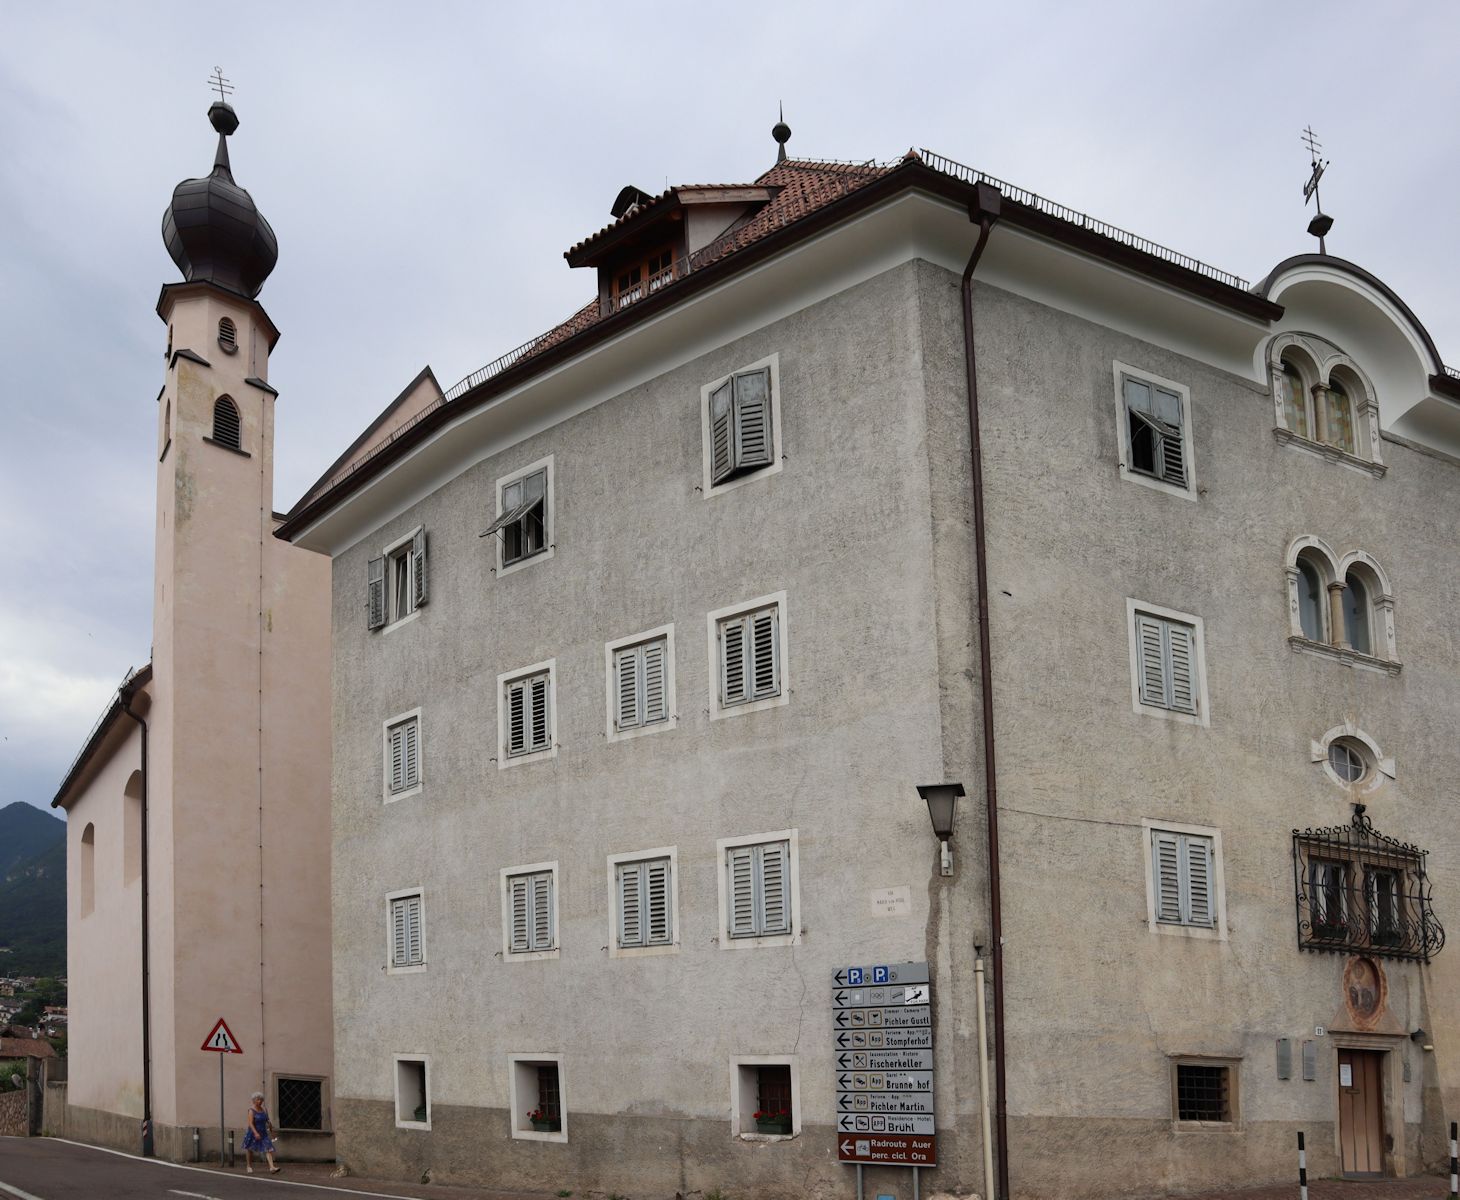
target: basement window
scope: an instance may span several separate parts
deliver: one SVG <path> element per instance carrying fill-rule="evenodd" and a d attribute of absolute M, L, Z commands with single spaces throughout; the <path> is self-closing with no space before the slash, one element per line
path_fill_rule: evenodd
<path fill-rule="evenodd" d="M 1234 1124 L 1236 1119 L 1236 1063 L 1210 1060 L 1178 1060 L 1172 1064 L 1172 1087 L 1175 1120 L 1179 1123 L 1206 1126 Z"/>
<path fill-rule="evenodd" d="M 396 1055 L 395 1060 L 395 1075 L 396 1127 L 411 1129 L 430 1130 L 429 1059 L 424 1056 L 408 1055 Z"/>

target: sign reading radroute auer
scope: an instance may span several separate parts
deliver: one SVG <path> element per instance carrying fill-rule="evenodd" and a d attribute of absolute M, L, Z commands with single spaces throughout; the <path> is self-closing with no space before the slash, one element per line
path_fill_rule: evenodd
<path fill-rule="evenodd" d="M 922 1167 L 936 1165 L 931 989 L 927 962 L 845 967 L 834 973 L 832 997 L 837 1130 L 839 1160 L 847 1163 Z"/>

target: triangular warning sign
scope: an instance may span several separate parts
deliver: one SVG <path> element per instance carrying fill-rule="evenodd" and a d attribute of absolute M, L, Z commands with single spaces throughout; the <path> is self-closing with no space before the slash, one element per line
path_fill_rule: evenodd
<path fill-rule="evenodd" d="M 206 1051 L 225 1053 L 243 1054 L 243 1052 L 223 1019 L 220 1018 L 200 1048 Z"/>

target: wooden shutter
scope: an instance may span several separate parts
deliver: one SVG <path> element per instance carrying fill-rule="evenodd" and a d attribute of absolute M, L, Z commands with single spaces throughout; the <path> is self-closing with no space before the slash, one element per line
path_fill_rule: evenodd
<path fill-rule="evenodd" d="M 389 789 L 392 794 L 406 789 L 406 764 L 405 725 L 397 725 L 390 728 L 388 732 L 389 764 Z"/>
<path fill-rule="evenodd" d="M 527 745 L 526 681 L 518 680 L 507 683 L 508 724 L 506 753 L 510 756 L 524 753 Z"/>
<path fill-rule="evenodd" d="M 415 895 L 404 899 L 404 906 L 406 913 L 406 960 L 408 965 L 420 965 L 423 961 L 422 916 L 421 896 Z"/>
<path fill-rule="evenodd" d="M 644 874 L 643 889 L 646 920 L 645 939 L 648 944 L 669 944 L 672 940 L 672 925 L 670 879 L 670 864 L 668 859 L 656 859 L 643 864 Z"/>
<path fill-rule="evenodd" d="M 1212 927 L 1214 923 L 1214 909 L 1212 872 L 1213 868 L 1212 842 L 1205 837 L 1187 836 L 1182 839 L 1183 843 L 1185 874 L 1185 922 L 1194 926 Z"/>
<path fill-rule="evenodd" d="M 408 934 L 407 925 L 408 921 L 405 900 L 402 898 L 391 900 L 391 965 L 396 967 L 408 965 Z"/>
<path fill-rule="evenodd" d="M 1168 705 L 1166 682 L 1163 623 L 1156 618 L 1138 612 L 1135 617 L 1139 660 L 1139 696 L 1141 703 L 1164 707 Z"/>
<path fill-rule="evenodd" d="M 742 616 L 720 621 L 722 705 L 729 705 L 745 701 L 749 695 L 749 683 L 747 667 L 747 619 Z"/>
<path fill-rule="evenodd" d="M 644 905 L 642 863 L 629 863 L 618 865 L 619 917 L 619 943 L 621 947 L 637 947 L 644 944 Z"/>
<path fill-rule="evenodd" d="M 1156 473 L 1161 479 L 1181 487 L 1186 487 L 1185 453 L 1180 429 L 1162 431 L 1157 442 Z"/>
<path fill-rule="evenodd" d="M 621 730 L 635 727 L 641 724 L 638 681 L 639 648 L 618 649 L 615 653 L 615 686 L 616 690 L 615 719 L 616 727 Z"/>
<path fill-rule="evenodd" d="M 420 780 L 419 747 L 419 722 L 415 718 L 398 727 L 401 736 L 402 748 L 402 789 L 408 789 L 417 785 Z"/>
<path fill-rule="evenodd" d="M 717 484 L 730 477 L 734 467 L 733 440 L 732 397 L 732 382 L 727 380 L 722 386 L 711 393 L 709 400 L 711 443 L 711 484 Z"/>
<path fill-rule="evenodd" d="M 772 461 L 772 423 L 770 375 L 769 367 L 760 370 L 737 375 L 734 380 L 735 438 L 734 454 L 736 471 L 771 465 Z"/>
<path fill-rule="evenodd" d="M 531 950 L 529 876 L 517 876 L 509 879 L 510 940 L 511 952 L 522 953 Z"/>
<path fill-rule="evenodd" d="M 371 630 L 382 628 L 386 622 L 385 573 L 385 560 L 383 556 L 369 560 L 367 567 L 367 627 Z"/>
<path fill-rule="evenodd" d="M 1152 833 L 1152 859 L 1154 878 L 1156 920 L 1161 923 L 1180 924 L 1182 919 L 1181 859 L 1179 834 L 1155 829 Z"/>
<path fill-rule="evenodd" d="M 1292 1076 L 1292 1039 L 1286 1037 L 1276 1039 L 1276 1075 L 1279 1080 L 1289 1080 Z"/>
<path fill-rule="evenodd" d="M 543 674 L 530 680 L 530 749 L 534 751 L 550 748 L 549 693 L 550 676 Z"/>
<path fill-rule="evenodd" d="M 756 848 L 759 853 L 761 894 L 759 933 L 769 935 L 791 932 L 789 876 L 789 847 L 787 843 L 771 843 Z"/>
<path fill-rule="evenodd" d="M 638 650 L 642 666 L 642 685 L 641 722 L 646 725 L 667 719 L 666 656 L 667 641 L 654 641 L 646 644 Z"/>
<path fill-rule="evenodd" d="M 752 694 L 755 699 L 776 695 L 779 691 L 779 653 L 776 608 L 770 608 L 757 613 L 750 618 L 753 651 Z"/>
<path fill-rule="evenodd" d="M 550 873 L 544 872 L 531 877 L 532 891 L 532 950 L 547 950 L 553 948 L 553 914 L 552 877 Z"/>
<path fill-rule="evenodd" d="M 1165 630 L 1169 646 L 1170 680 L 1169 707 L 1175 710 L 1193 714 L 1197 711 L 1196 694 L 1194 630 L 1189 626 L 1166 622 Z"/>
<path fill-rule="evenodd" d="M 424 529 L 417 531 L 413 538 L 414 582 L 414 607 L 418 608 L 427 604 L 428 590 L 427 537 Z"/>
<path fill-rule="evenodd" d="M 727 852 L 727 884 L 729 937 L 755 936 L 756 932 L 755 846 L 740 846 L 731 848 Z"/>

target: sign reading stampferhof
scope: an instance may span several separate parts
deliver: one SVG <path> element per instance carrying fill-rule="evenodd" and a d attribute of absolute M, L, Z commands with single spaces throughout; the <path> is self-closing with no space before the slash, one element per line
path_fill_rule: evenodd
<path fill-rule="evenodd" d="M 928 963 L 842 967 L 833 976 L 833 1026 L 839 1160 L 847 1163 L 922 1167 L 936 1165 L 931 1008 Z"/>

